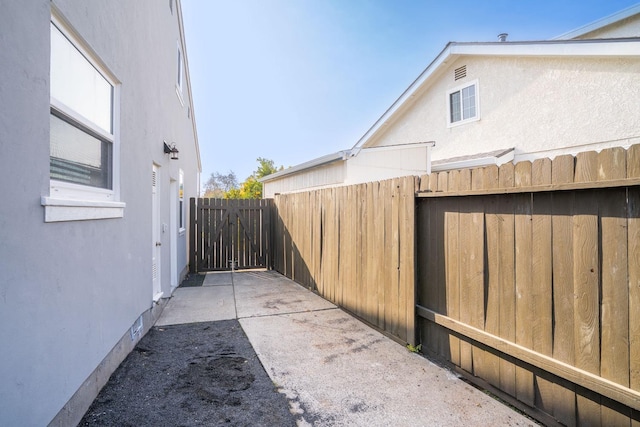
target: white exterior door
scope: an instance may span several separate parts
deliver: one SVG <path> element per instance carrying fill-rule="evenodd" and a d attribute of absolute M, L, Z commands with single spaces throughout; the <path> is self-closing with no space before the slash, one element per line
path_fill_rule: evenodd
<path fill-rule="evenodd" d="M 162 297 L 161 287 L 160 266 L 161 254 L 160 211 L 160 204 L 159 200 L 160 196 L 160 192 L 159 167 L 154 163 L 152 173 L 152 280 L 153 298 L 155 302 Z"/>
<path fill-rule="evenodd" d="M 177 259 L 177 232 L 178 228 L 177 219 L 179 206 L 178 203 L 178 185 L 177 181 L 173 180 L 170 183 L 170 220 L 169 229 L 170 251 L 170 255 L 171 259 L 170 263 L 171 269 L 171 291 L 178 286 Z"/>

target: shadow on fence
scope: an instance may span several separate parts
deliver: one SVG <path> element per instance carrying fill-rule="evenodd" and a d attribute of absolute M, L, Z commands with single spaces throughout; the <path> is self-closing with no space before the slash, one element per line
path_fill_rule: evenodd
<path fill-rule="evenodd" d="M 637 420 L 640 407 L 640 225 L 640 145 L 626 151 L 619 148 L 570 156 L 472 170 L 440 173 L 421 178 L 422 189 L 431 191 L 418 194 L 417 209 L 418 309 L 420 338 L 426 351 L 447 360 L 465 372 L 537 411 L 535 415 L 546 423 L 560 422 L 567 425 L 629 425 Z"/>
<path fill-rule="evenodd" d="M 502 393 L 547 424 L 586 425 L 635 425 L 640 419 L 640 145 L 626 150 L 619 148 L 527 162 L 467 170 L 446 171 L 419 178 L 409 177 L 358 185 L 276 196 L 274 203 L 274 268 L 404 343 L 422 343 L 424 352 L 447 361 L 474 381 Z"/>

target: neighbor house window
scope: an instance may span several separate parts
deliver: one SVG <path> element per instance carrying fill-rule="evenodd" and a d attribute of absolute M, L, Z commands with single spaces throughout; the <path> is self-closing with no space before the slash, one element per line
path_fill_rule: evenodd
<path fill-rule="evenodd" d="M 179 185 L 178 189 L 179 195 L 178 193 L 179 207 L 179 220 L 178 222 L 180 231 L 184 231 L 186 227 L 185 211 L 184 194 L 184 174 L 181 169 L 179 172 Z"/>
<path fill-rule="evenodd" d="M 477 81 L 472 83 L 457 87 L 451 90 L 447 94 L 448 116 L 448 123 L 450 126 L 480 119 L 479 118 L 478 97 Z"/>
<path fill-rule="evenodd" d="M 52 16 L 50 27 L 51 44 L 50 67 L 50 196 L 43 198 L 42 204 L 47 207 L 45 221 L 57 221 L 73 219 L 89 219 L 121 217 L 124 204 L 118 202 L 118 190 L 117 161 L 118 157 L 116 101 L 117 97 L 117 86 L 115 80 L 100 66 L 100 62 L 81 41 L 74 36 L 72 31 L 64 27 L 60 20 Z M 84 203 L 72 203 L 73 199 Z"/>

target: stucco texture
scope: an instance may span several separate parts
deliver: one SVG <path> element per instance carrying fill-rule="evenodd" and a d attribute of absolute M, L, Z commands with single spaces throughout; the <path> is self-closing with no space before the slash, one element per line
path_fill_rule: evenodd
<path fill-rule="evenodd" d="M 408 102 L 366 146 L 391 145 L 424 140 L 435 140 L 436 145 L 432 152 L 432 161 L 512 147 L 516 147 L 516 154 L 533 153 L 554 149 L 623 141 L 640 137 L 637 118 L 640 114 L 640 105 L 632 88 L 640 87 L 640 58 L 514 57 L 494 57 L 471 56 L 457 58 L 426 86 L 420 89 L 412 101 Z M 447 90 L 474 80 L 478 81 L 479 112 L 480 120 L 447 128 Z M 454 70 L 464 65 L 468 68 L 466 78 L 454 81 Z"/>
<path fill-rule="evenodd" d="M 87 2 L 80 0 L 35 0 L 27 2 L 4 2 L 0 20 L 0 97 L 5 101 L 0 109 L 0 143 L 4 153 L 0 169 L 0 177 L 5 184 L 0 211 L 0 330 L 0 425 L 42 426 L 50 422 L 142 314 L 152 308 L 151 255 L 151 163 L 160 165 L 162 190 L 160 222 L 170 224 L 170 180 L 178 178 L 178 169 L 184 169 L 186 199 L 197 194 L 198 164 L 194 130 L 190 115 L 188 96 L 181 104 L 175 92 L 177 41 L 179 37 L 178 18 L 167 2 L 115 0 L 107 2 Z M 41 197 L 49 196 L 49 133 L 50 95 L 49 91 L 50 25 L 52 6 L 58 9 L 65 20 L 117 80 L 119 91 L 117 131 L 121 149 L 116 172 L 120 180 L 119 201 L 126 203 L 123 218 L 45 223 Z M 169 294 L 171 269 L 170 242 L 186 248 L 186 234 L 179 235 L 177 230 L 168 230 L 162 234 L 162 289 Z M 162 151 L 162 140 L 177 141 L 181 160 L 171 161 Z M 186 266 L 186 255 L 181 252 L 177 267 L 181 272 Z"/>
<path fill-rule="evenodd" d="M 587 33 L 577 38 L 580 39 L 593 39 L 616 38 L 640 37 L 640 14 L 638 15 L 632 16 L 610 25 Z"/>

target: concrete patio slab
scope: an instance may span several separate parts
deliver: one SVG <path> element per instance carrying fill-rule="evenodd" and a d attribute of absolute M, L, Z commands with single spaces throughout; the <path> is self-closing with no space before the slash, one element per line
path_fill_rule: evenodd
<path fill-rule="evenodd" d="M 235 319 L 236 315 L 233 286 L 228 285 L 226 286 L 217 286 L 180 288 L 176 289 L 157 322 L 155 326 L 161 326 L 199 322 Z"/>
<path fill-rule="evenodd" d="M 290 313 L 305 312 L 317 310 L 333 309 L 337 307 L 323 298 L 279 274 L 272 271 L 236 273 L 234 279 L 237 312 L 238 318 L 279 315 Z"/>
<path fill-rule="evenodd" d="M 243 328 L 269 375 L 290 400 L 293 410 L 299 414 L 298 426 L 453 426 L 472 425 L 531 426 L 535 423 L 462 381 L 454 374 L 413 353 L 339 309 L 331 309 L 312 312 L 239 319 Z"/>
<path fill-rule="evenodd" d="M 290 409 L 296 416 L 298 426 L 453 426 L 467 425 L 490 426 L 532 426 L 536 423 L 461 380 L 453 373 L 408 350 L 307 289 L 273 271 L 245 271 L 232 273 L 232 285 L 221 284 L 224 276 L 213 274 L 206 287 L 177 288 L 156 326 L 237 318 L 263 366 L 273 382 L 289 398 Z"/>
<path fill-rule="evenodd" d="M 204 279 L 203 286 L 211 286 L 228 285 L 232 285 L 232 276 L 231 278 L 232 273 L 228 272 L 211 272 L 207 273 Z"/>

